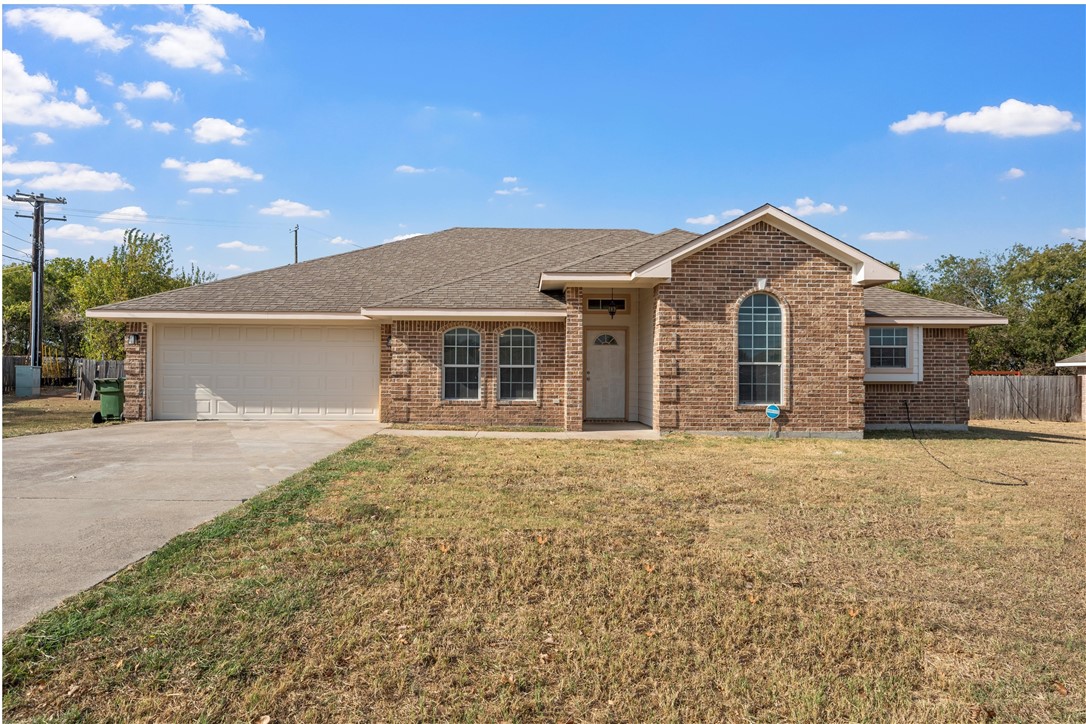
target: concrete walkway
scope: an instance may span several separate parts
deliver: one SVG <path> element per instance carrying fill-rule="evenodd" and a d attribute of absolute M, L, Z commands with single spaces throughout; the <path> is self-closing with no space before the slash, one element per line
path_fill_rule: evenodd
<path fill-rule="evenodd" d="M 386 428 L 377 433 L 383 435 L 409 437 L 453 437 L 509 439 L 596 440 L 657 440 L 661 437 L 659 432 L 638 423 L 623 423 L 619 424 L 603 423 L 596 424 L 586 423 L 582 432 L 528 432 L 506 431 L 447 430 L 406 429 Z"/>
<path fill-rule="evenodd" d="M 377 432 L 383 426 L 372 423 L 279 421 L 271 422 L 159 422 L 130 424 L 14 438 L 3 441 L 3 632 L 7 632 L 155 550 L 174 537 L 210 519 L 354 441 Z"/>

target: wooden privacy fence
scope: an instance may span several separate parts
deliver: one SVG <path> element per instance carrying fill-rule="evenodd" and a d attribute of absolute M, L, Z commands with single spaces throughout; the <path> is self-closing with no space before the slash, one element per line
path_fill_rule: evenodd
<path fill-rule="evenodd" d="M 2 385 L 3 393 L 13 392 L 15 388 L 15 367 L 18 365 L 24 365 L 28 363 L 28 356 L 11 356 L 3 355 Z"/>
<path fill-rule="evenodd" d="M 1071 375 L 1041 376 L 972 375 L 969 379 L 970 419 L 1027 419 L 1057 421 L 1082 421 L 1081 396 L 1083 392 L 1080 377 Z"/>
<path fill-rule="evenodd" d="M 97 378 L 118 378 L 124 376 L 123 361 L 111 360 L 97 360 L 80 358 L 75 360 L 77 399 L 96 399 L 96 387 L 93 381 Z"/>

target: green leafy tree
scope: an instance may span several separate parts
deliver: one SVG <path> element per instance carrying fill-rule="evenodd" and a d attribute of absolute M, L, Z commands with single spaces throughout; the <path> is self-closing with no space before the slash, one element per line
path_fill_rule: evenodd
<path fill-rule="evenodd" d="M 60 355 L 65 358 L 78 356 L 82 346 L 83 315 L 75 296 L 75 288 L 86 271 L 86 264 L 82 259 L 58 258 L 45 262 L 43 338 L 44 343 L 59 350 Z M 31 270 L 27 264 L 12 264 L 3 268 L 3 324 L 5 353 L 28 355 L 30 342 Z"/>
<path fill-rule="evenodd" d="M 214 277 L 193 265 L 188 270 L 174 265 L 169 235 L 146 234 L 134 228 L 126 231 L 123 243 L 115 247 L 109 257 L 89 259 L 85 273 L 76 289 L 76 297 L 81 310 L 211 281 Z M 124 352 L 124 324 L 100 319 L 86 319 L 83 345 L 86 356 L 96 358 L 122 359 Z"/>
<path fill-rule="evenodd" d="M 913 269 L 903 273 L 898 281 L 887 284 L 887 287 L 895 290 L 920 296 L 924 296 L 929 292 L 925 281 L 919 269 Z M 901 272 L 901 267 L 897 262 L 889 261 L 888 265 Z"/>
<path fill-rule="evenodd" d="M 31 272 L 29 264 L 13 263 L 2 267 L 2 287 L 3 348 L 6 355 L 25 355 L 29 351 L 31 278 Z"/>

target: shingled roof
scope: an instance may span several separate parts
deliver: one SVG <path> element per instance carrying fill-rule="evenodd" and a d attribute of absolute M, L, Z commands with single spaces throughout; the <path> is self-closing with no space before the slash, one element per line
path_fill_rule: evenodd
<path fill-rule="evenodd" d="M 964 323 L 984 325 L 991 324 L 1007 324 L 1007 319 L 1001 316 L 955 304 L 940 301 L 881 287 L 872 287 L 864 290 L 865 315 L 869 323 L 883 317 L 889 322 L 893 320 L 960 319 Z"/>
<path fill-rule="evenodd" d="M 675 228 L 657 235 L 634 229 L 529 229 L 455 228 L 385 244 L 94 308 L 95 317 L 110 312 L 173 313 L 293 313 L 360 314 L 362 310 L 396 309 L 565 311 L 561 293 L 538 291 L 541 272 L 610 274 L 630 272 L 700 237 L 696 234 Z M 867 318 L 960 319 L 981 324 L 1001 323 L 1002 317 L 875 286 L 864 291 Z"/>

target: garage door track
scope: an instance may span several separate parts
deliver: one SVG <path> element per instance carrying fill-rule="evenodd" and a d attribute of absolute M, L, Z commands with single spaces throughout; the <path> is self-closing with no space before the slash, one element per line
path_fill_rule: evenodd
<path fill-rule="evenodd" d="M 3 441 L 3 631 L 7 632 L 155 550 L 175 536 L 210 519 L 320 459 L 382 428 L 376 423 L 288 421 L 260 422 L 208 422 L 139 423 L 14 438 Z"/>

